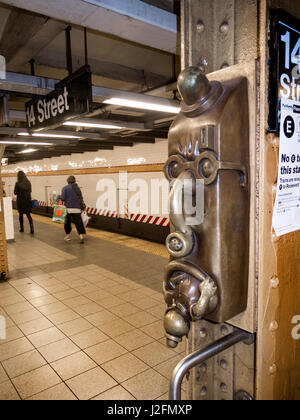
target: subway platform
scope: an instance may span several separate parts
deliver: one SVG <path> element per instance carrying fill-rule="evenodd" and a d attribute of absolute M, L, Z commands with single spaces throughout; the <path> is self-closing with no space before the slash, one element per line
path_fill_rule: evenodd
<path fill-rule="evenodd" d="M 168 399 L 169 378 L 172 370 L 185 354 L 185 341 L 174 350 L 166 348 L 164 336 L 163 321 L 165 306 L 161 289 L 163 269 L 167 262 L 167 255 L 163 246 L 142 240 L 106 232 L 89 229 L 85 244 L 80 246 L 77 234 L 73 230 L 71 243 L 65 243 L 63 228 L 40 216 L 34 216 L 35 235 L 31 236 L 25 219 L 25 234 L 18 233 L 17 217 L 15 214 L 15 242 L 8 244 L 10 280 L 0 284 L 0 315 L 6 319 L 6 338 L 0 340 L 0 399 L 67 400 L 145 400 Z"/>

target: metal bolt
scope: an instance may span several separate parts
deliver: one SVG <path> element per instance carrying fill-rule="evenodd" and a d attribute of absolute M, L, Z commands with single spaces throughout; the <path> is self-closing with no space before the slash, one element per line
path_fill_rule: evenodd
<path fill-rule="evenodd" d="M 271 288 L 275 289 L 278 288 L 279 284 L 279 280 L 277 276 L 273 276 L 275 277 L 272 277 L 271 281 L 270 279 Z"/>
<path fill-rule="evenodd" d="M 224 359 L 223 358 L 220 362 L 221 369 L 222 367 L 225 371 L 227 369 L 228 365 L 227 361 Z"/>
<path fill-rule="evenodd" d="M 196 28 L 199 33 L 200 33 L 204 32 L 205 28 L 205 26 L 203 22 L 204 21 L 199 20 L 197 23 L 197 24 Z"/>
<path fill-rule="evenodd" d="M 223 392 L 227 392 L 228 387 L 227 386 L 225 383 L 221 383 L 220 386 L 221 391 Z"/>
<path fill-rule="evenodd" d="M 227 21 L 223 21 L 219 28 L 220 32 L 225 35 L 228 33 L 229 29 L 229 25 Z"/>
<path fill-rule="evenodd" d="M 277 368 L 276 364 L 272 364 L 269 368 L 269 373 L 272 375 L 276 373 L 277 372 Z"/>
<path fill-rule="evenodd" d="M 221 328 L 221 333 L 224 335 L 228 334 L 229 330 L 228 332 L 228 329 L 226 325 L 222 325 Z"/>
<path fill-rule="evenodd" d="M 229 66 L 230 65 L 226 62 L 225 62 L 221 65 L 221 69 L 228 68 Z"/>
<path fill-rule="evenodd" d="M 278 328 L 279 327 L 277 321 L 272 321 L 270 324 L 270 331 L 276 331 Z"/>
<path fill-rule="evenodd" d="M 200 391 L 200 395 L 203 396 L 205 396 L 207 393 L 207 387 L 203 386 Z"/>
<path fill-rule="evenodd" d="M 204 328 L 203 327 L 200 331 L 200 338 L 206 338 L 207 334 L 207 330 Z"/>
<path fill-rule="evenodd" d="M 207 371 L 207 367 L 206 363 L 202 363 L 200 366 L 200 370 L 205 373 Z"/>

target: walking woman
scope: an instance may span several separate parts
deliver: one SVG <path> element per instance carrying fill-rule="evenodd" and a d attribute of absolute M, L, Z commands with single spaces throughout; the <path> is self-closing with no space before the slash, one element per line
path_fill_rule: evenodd
<path fill-rule="evenodd" d="M 80 238 L 80 243 L 83 244 L 84 242 L 84 234 L 86 233 L 81 216 L 81 212 L 85 209 L 85 206 L 80 188 L 77 184 L 74 176 L 69 176 L 67 180 L 68 185 L 63 188 L 61 196 L 61 200 L 64 202 L 68 212 L 64 226 L 66 234 L 65 240 L 70 242 L 70 234 L 72 230 L 71 222 L 73 221 L 75 225 Z"/>
<path fill-rule="evenodd" d="M 23 171 L 19 171 L 17 175 L 17 181 L 15 185 L 14 193 L 17 197 L 17 207 L 19 214 L 20 232 L 24 232 L 24 222 L 23 217 L 25 213 L 27 217 L 30 225 L 30 232 L 33 236 L 34 230 L 33 221 L 31 215 L 31 184 Z"/>

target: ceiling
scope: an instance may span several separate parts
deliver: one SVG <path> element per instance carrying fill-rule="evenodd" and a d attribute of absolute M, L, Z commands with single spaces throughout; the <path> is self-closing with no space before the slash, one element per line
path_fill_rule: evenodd
<path fill-rule="evenodd" d="M 132 41 L 132 32 L 120 33 L 124 38 L 113 33 L 104 33 L 94 29 L 95 25 L 90 19 L 87 31 L 87 46 L 88 62 L 92 70 L 93 98 L 93 110 L 85 116 L 85 121 L 94 122 L 115 122 L 124 128 L 111 130 L 95 128 L 61 126 L 56 129 L 58 133 L 78 134 L 79 138 L 70 140 L 62 138 L 44 140 L 53 144 L 46 146 L 34 145 L 35 153 L 20 153 L 27 147 L 20 144 L 6 145 L 4 157 L 11 163 L 104 149 L 111 150 L 116 146 L 132 146 L 137 143 L 154 143 L 157 138 L 166 139 L 169 127 L 174 117 L 173 114 L 164 113 L 104 104 L 102 93 L 119 90 L 138 97 L 142 94 L 165 98 L 161 101 L 176 100 L 176 80 L 179 70 L 179 56 L 169 51 L 159 49 L 160 44 L 156 37 L 160 30 L 167 32 L 172 40 L 174 30 L 168 28 L 167 24 L 156 24 L 156 19 L 160 20 L 160 15 L 174 23 L 173 15 L 179 10 L 178 1 L 168 0 L 134 0 L 150 18 L 146 23 L 135 16 L 129 18 L 120 11 L 118 15 L 115 10 L 111 11 L 114 20 L 118 18 L 123 26 L 125 16 L 129 25 L 136 29 L 136 38 Z M 68 76 L 66 60 L 66 28 L 71 25 L 71 40 L 72 70 L 75 71 L 85 63 L 84 28 L 77 23 L 76 11 L 74 7 L 72 21 L 59 20 L 60 15 L 54 17 L 57 0 L 50 3 L 46 0 L 27 0 L 26 7 L 33 10 L 25 10 L 14 5 L 24 6 L 24 2 L 16 0 L 3 1 L 0 5 L 0 54 L 6 58 L 6 80 L 0 80 L 0 95 L 5 97 L 4 103 L 8 101 L 9 119 L 4 126 L 0 127 L 0 141 L 21 141 L 18 133 L 26 130 L 25 103 L 35 97 L 36 93 L 45 94 L 50 91 L 49 86 Z M 59 5 L 72 2 L 81 6 L 83 2 L 89 3 L 99 14 L 98 4 L 105 4 L 106 0 L 60 0 Z M 45 15 L 34 12 L 44 2 Z M 149 42 L 142 40 L 143 24 L 146 29 Z M 35 137 L 26 136 L 28 142 L 42 142 Z M 9 83 L 11 79 L 18 79 L 18 83 Z M 176 51 L 176 38 L 173 47 L 168 48 Z M 141 40 L 156 47 L 141 44 Z M 152 42 L 148 35 L 154 33 Z M 41 89 L 45 84 L 47 88 Z"/>

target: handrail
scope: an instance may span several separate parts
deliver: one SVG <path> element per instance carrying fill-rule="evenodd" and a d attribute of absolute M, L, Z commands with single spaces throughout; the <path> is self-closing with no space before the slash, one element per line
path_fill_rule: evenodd
<path fill-rule="evenodd" d="M 230 347 L 242 341 L 250 340 L 249 343 L 253 342 L 252 339 L 254 335 L 243 330 L 237 329 L 232 333 L 220 339 L 201 350 L 198 350 L 192 353 L 179 362 L 173 371 L 172 376 L 170 381 L 169 392 L 169 400 L 181 400 L 181 388 L 183 379 L 186 373 L 192 368 L 202 363 L 212 357 L 224 351 Z"/>

